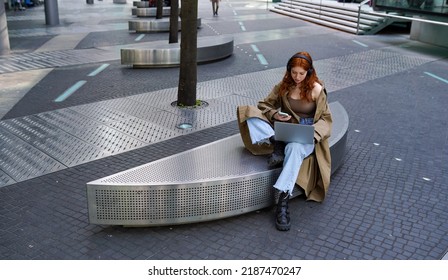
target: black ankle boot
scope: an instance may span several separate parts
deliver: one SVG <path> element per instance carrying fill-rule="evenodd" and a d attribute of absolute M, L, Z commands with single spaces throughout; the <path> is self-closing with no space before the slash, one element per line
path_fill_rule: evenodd
<path fill-rule="evenodd" d="M 280 141 L 276 141 L 274 137 L 275 136 L 273 136 L 269 138 L 270 142 L 274 145 L 274 150 L 272 154 L 268 156 L 268 163 L 269 167 L 275 167 L 283 163 L 285 155 L 284 156 L 285 143 Z"/>
<path fill-rule="evenodd" d="M 289 194 L 285 192 L 281 192 L 279 196 L 277 205 L 276 214 L 276 228 L 281 231 L 286 231 L 290 230 L 291 223 L 290 222 L 289 210 L 288 208 Z"/>

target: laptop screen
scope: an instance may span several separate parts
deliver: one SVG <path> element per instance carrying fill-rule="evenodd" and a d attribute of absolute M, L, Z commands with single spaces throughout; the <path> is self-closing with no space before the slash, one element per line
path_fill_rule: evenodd
<path fill-rule="evenodd" d="M 296 142 L 306 144 L 314 144 L 314 126 L 310 125 L 306 125 L 296 124 L 276 121 L 274 124 L 275 138 L 277 141 L 290 142 Z"/>

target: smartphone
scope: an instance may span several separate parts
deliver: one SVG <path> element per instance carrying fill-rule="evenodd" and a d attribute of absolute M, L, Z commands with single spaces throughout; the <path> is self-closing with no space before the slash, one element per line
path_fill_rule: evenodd
<path fill-rule="evenodd" d="M 278 114 L 283 117 L 287 117 L 290 115 L 284 112 L 278 111 Z"/>

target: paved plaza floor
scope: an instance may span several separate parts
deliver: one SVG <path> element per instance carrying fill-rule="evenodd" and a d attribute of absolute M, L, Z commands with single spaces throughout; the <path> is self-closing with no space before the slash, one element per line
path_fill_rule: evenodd
<path fill-rule="evenodd" d="M 207 101 L 211 106 L 194 114 L 194 127 L 188 130 L 179 129 L 176 125 L 193 117 L 175 111 L 171 105 L 177 98 L 178 68 L 133 69 L 120 63 L 120 47 L 138 44 L 156 44 L 169 39 L 165 32 L 137 34 L 128 30 L 128 22 L 132 17 L 132 1 L 115 5 L 112 0 L 95 1 L 91 6 L 81 1 L 59 0 L 60 26 L 46 26 L 43 5 L 20 11 L 6 11 L 12 53 L 0 57 L 0 260 L 286 260 L 446 260 L 448 242 L 448 49 L 410 40 L 409 30 L 402 26 L 391 27 L 375 35 L 358 36 L 270 12 L 267 8 L 274 3 L 261 0 L 221 0 L 218 16 L 213 16 L 210 1 L 199 1 L 199 17 L 203 20 L 197 36 L 234 35 L 234 54 L 229 58 L 198 66 L 198 99 Z M 332 177 L 328 196 L 323 203 L 306 202 L 301 196 L 291 201 L 292 229 L 286 233 L 275 230 L 273 208 L 215 221 L 174 226 L 133 228 L 89 224 L 85 183 L 237 134 L 236 105 L 254 104 L 269 93 L 273 85 L 281 80 L 286 62 L 292 54 L 303 49 L 311 53 L 317 73 L 328 89 L 330 102 L 337 101 L 343 105 L 350 118 L 346 155 L 343 164 Z M 241 90 L 240 84 L 253 85 L 250 90 Z"/>

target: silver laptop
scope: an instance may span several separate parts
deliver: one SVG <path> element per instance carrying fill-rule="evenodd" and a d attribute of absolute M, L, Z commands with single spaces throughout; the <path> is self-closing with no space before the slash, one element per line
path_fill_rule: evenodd
<path fill-rule="evenodd" d="M 275 140 L 279 141 L 288 142 L 296 142 L 306 144 L 314 144 L 314 126 L 310 125 L 305 125 L 289 123 L 276 121 L 274 124 Z"/>

